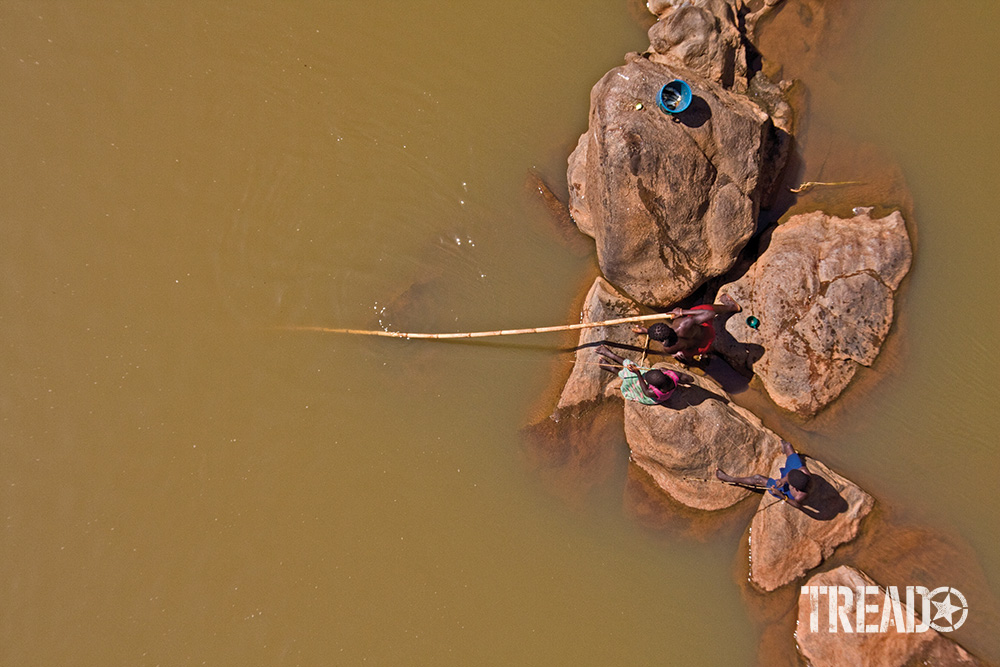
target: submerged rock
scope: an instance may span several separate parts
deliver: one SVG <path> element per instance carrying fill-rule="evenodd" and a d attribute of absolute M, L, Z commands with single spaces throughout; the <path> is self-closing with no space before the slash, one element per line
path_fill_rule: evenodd
<path fill-rule="evenodd" d="M 874 499 L 862 489 L 833 471 L 815 459 L 807 458 L 806 465 L 813 478 L 809 495 L 804 503 L 806 511 L 798 510 L 782 502 L 770 494 L 765 494 L 751 524 L 750 553 L 750 580 L 765 591 L 772 591 L 797 579 L 829 557 L 837 546 L 854 539 L 862 520 L 874 507 Z M 776 458 L 772 464 L 768 477 L 779 478 L 779 469 L 786 459 L 782 456 Z M 735 472 L 726 470 L 735 475 L 753 474 L 754 469 L 744 468 Z"/>
<path fill-rule="evenodd" d="M 756 374 L 773 400 L 781 407 L 808 416 L 816 413 L 842 393 L 860 365 L 871 366 L 892 324 L 894 293 L 910 266 L 912 254 L 903 218 L 897 211 L 881 219 L 871 219 L 869 209 L 860 209 L 856 218 L 842 219 L 817 212 L 795 216 L 774 231 L 768 248 L 741 279 L 720 288 L 742 305 L 744 318 L 730 318 L 715 339 L 715 350 L 734 366 Z M 759 328 L 748 327 L 746 317 L 758 317 Z"/>
<path fill-rule="evenodd" d="M 595 238 L 600 269 L 609 280 L 645 306 L 666 307 L 691 294 L 701 283 L 728 270 L 754 231 L 765 187 L 774 181 L 769 171 L 784 167 L 772 161 L 777 132 L 769 116 L 753 100 L 689 71 L 658 64 L 632 53 L 624 66 L 613 69 L 596 84 L 591 93 L 590 125 L 569 159 L 570 212 L 581 230 Z M 662 85 L 675 78 L 682 78 L 690 84 L 694 96 L 690 107 L 673 119 L 658 107 L 656 98 Z"/>
<path fill-rule="evenodd" d="M 695 376 L 692 386 L 679 386 L 665 404 L 649 406 L 632 401 L 625 401 L 625 433 L 633 461 L 648 473 L 658 486 L 680 503 L 700 510 L 719 510 L 733 505 L 752 493 L 744 488 L 721 483 L 714 476 L 716 468 L 727 470 L 766 470 L 781 451 L 780 438 L 765 427 L 755 415 L 731 402 L 728 395 L 712 378 Z M 655 367 L 682 370 L 671 362 L 656 363 Z"/>
<path fill-rule="evenodd" d="M 906 665 L 978 665 L 983 664 L 955 642 L 931 628 L 924 632 L 898 632 L 893 625 L 880 632 L 859 632 L 857 628 L 857 599 L 845 607 L 844 618 L 854 631 L 848 632 L 838 625 L 838 632 L 830 632 L 829 607 L 829 592 L 811 600 L 808 592 L 802 592 L 799 598 L 796 640 L 800 654 L 813 667 L 852 665 L 868 667 L 902 667 Z M 856 592 L 859 586 L 876 587 L 877 583 L 861 572 L 848 566 L 842 566 L 833 570 L 816 575 L 808 580 L 807 586 L 847 587 Z M 875 608 L 864 615 L 866 627 L 872 625 L 880 626 L 886 596 L 884 588 L 878 587 L 876 592 L 865 592 L 865 604 Z M 905 617 L 907 610 L 904 599 L 901 606 Z"/>

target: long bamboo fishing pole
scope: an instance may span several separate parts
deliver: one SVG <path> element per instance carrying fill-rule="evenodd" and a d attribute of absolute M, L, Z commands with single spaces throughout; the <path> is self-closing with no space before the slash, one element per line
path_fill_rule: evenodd
<path fill-rule="evenodd" d="M 668 313 L 663 313 L 619 318 L 597 322 L 587 322 L 576 324 L 532 328 L 471 332 L 443 333 L 423 333 L 401 332 L 381 330 L 365 330 L 345 328 L 333 328 L 314 326 L 284 326 L 275 328 L 292 331 L 310 331 L 324 333 L 335 333 L 413 339 L 463 339 L 554 332 L 574 330 L 661 319 L 673 319 L 675 315 Z"/>

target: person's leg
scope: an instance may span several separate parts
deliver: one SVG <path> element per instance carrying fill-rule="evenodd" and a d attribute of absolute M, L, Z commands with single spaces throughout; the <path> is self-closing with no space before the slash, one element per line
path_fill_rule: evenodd
<path fill-rule="evenodd" d="M 716 469 L 716 477 L 721 480 L 726 482 L 735 483 L 763 488 L 766 488 L 767 484 L 768 478 L 760 474 L 744 477 L 735 477 L 725 473 L 720 469 Z"/>
<path fill-rule="evenodd" d="M 610 364 L 601 363 L 599 364 L 600 368 L 609 372 L 616 373 L 624 366 L 624 358 L 611 352 L 608 348 L 601 344 L 595 351 L 598 355 L 606 358 L 616 363 L 617 367 Z"/>
<path fill-rule="evenodd" d="M 595 350 L 597 354 L 611 360 L 619 365 L 624 366 L 625 358 L 612 352 L 605 346 L 603 344 Z"/>

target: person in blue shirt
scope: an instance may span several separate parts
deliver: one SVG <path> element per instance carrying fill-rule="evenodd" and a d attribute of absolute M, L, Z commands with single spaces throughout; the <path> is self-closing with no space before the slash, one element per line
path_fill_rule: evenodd
<path fill-rule="evenodd" d="M 812 480 L 803 457 L 795 451 L 791 444 L 786 441 L 781 441 L 782 450 L 786 457 L 784 465 L 780 467 L 778 479 L 768 478 L 759 474 L 746 477 L 735 477 L 727 474 L 720 469 L 716 469 L 716 477 L 724 482 L 759 488 L 784 501 L 796 508 L 802 510 L 804 501 L 808 498 Z"/>

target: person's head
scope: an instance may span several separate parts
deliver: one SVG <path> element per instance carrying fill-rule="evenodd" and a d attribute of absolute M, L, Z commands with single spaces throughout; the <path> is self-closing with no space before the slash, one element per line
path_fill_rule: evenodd
<path fill-rule="evenodd" d="M 787 473 L 787 480 L 790 486 L 800 491 L 804 492 L 808 489 L 810 481 L 809 475 L 800 469 L 793 469 Z"/>
<path fill-rule="evenodd" d="M 664 323 L 656 323 L 647 328 L 648 335 L 651 339 L 663 343 L 665 347 L 669 347 L 677 343 L 677 334 L 670 326 Z"/>
<path fill-rule="evenodd" d="M 670 376 L 658 369 L 653 369 L 644 373 L 643 377 L 648 384 L 658 389 L 662 392 L 669 392 L 675 388 L 676 384 Z"/>

